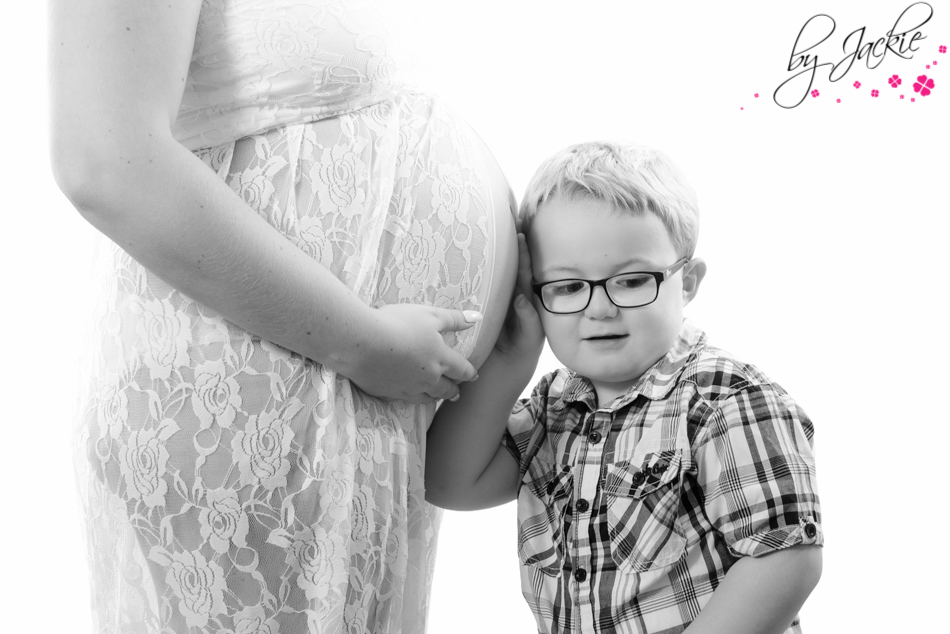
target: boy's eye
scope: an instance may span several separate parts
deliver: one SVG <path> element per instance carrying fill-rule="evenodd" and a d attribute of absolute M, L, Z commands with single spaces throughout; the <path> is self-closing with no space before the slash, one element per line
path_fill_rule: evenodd
<path fill-rule="evenodd" d="M 577 280 L 565 280 L 567 281 L 558 282 L 547 285 L 549 292 L 555 295 L 561 296 L 577 294 L 583 291 L 586 286 L 585 282 Z"/>
<path fill-rule="evenodd" d="M 610 282 L 617 287 L 624 290 L 631 290 L 641 288 L 649 282 L 653 280 L 652 276 L 648 276 L 636 274 L 627 276 L 617 277 Z"/>

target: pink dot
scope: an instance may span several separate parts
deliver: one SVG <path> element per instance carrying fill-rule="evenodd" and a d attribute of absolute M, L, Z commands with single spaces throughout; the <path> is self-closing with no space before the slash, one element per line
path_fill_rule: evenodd
<path fill-rule="evenodd" d="M 928 64 L 927 66 L 926 64 L 926 68 L 929 69 L 932 67 Z"/>
<path fill-rule="evenodd" d="M 744 110 L 744 107 L 740 107 L 740 110 Z"/>
<path fill-rule="evenodd" d="M 839 98 L 835 101 L 838 103 L 842 102 L 841 101 L 841 99 Z"/>
<path fill-rule="evenodd" d="M 904 95 L 900 95 L 900 99 L 904 99 Z"/>
<path fill-rule="evenodd" d="M 911 98 L 911 102 L 915 102 L 915 98 Z"/>
<path fill-rule="evenodd" d="M 756 92 L 754 95 L 755 98 L 758 98 L 759 96 L 758 92 L 757 94 Z"/>
<path fill-rule="evenodd" d="M 938 63 L 935 59 L 932 63 L 933 65 L 937 65 Z"/>

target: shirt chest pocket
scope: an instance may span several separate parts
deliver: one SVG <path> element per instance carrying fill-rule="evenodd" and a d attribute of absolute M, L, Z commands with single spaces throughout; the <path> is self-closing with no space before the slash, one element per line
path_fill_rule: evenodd
<path fill-rule="evenodd" d="M 680 450 L 670 450 L 647 455 L 639 463 L 621 462 L 609 465 L 603 491 L 606 497 L 608 530 L 612 558 L 621 570 L 640 573 L 662 569 L 677 562 L 685 552 L 686 540 L 679 524 L 682 478 L 682 454 Z"/>
<path fill-rule="evenodd" d="M 518 497 L 518 547 L 520 560 L 524 564 L 533 566 L 550 575 L 558 575 L 563 561 L 565 518 L 566 510 L 573 493 L 572 475 L 553 462 L 536 456 L 531 462 L 523 478 Z"/>

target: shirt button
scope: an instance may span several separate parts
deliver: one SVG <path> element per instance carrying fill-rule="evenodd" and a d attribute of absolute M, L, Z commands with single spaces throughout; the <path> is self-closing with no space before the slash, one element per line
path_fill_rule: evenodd
<path fill-rule="evenodd" d="M 584 499 L 581 499 L 576 502 L 576 508 L 579 513 L 585 513 L 589 509 L 589 505 L 588 501 Z"/>
<path fill-rule="evenodd" d="M 590 443 L 594 444 L 598 444 L 601 440 L 601 435 L 598 431 L 594 431 L 589 434 L 588 439 Z"/>
<path fill-rule="evenodd" d="M 587 577 L 587 571 L 581 567 L 574 572 L 574 577 L 577 582 L 584 582 Z"/>
<path fill-rule="evenodd" d="M 634 486 L 639 486 L 643 483 L 645 479 L 645 475 L 640 470 L 634 474 L 633 478 L 633 482 Z"/>
<path fill-rule="evenodd" d="M 817 534 L 817 529 L 813 523 L 809 523 L 805 525 L 804 532 L 809 539 L 814 538 Z"/>

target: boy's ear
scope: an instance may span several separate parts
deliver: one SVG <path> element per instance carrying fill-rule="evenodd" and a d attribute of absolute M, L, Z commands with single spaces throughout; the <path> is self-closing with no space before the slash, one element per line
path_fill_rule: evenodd
<path fill-rule="evenodd" d="M 687 305 L 697 294 L 702 281 L 706 275 L 707 269 L 705 261 L 700 258 L 694 258 L 688 262 L 684 268 L 683 279 L 683 306 Z"/>

